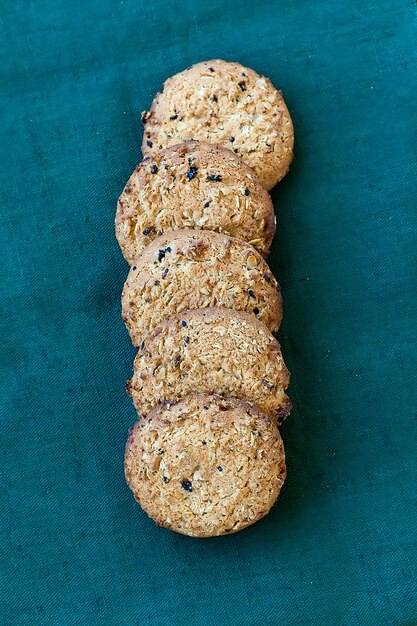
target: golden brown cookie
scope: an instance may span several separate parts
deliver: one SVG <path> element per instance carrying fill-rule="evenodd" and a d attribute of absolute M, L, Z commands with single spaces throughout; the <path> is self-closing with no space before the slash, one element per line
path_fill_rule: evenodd
<path fill-rule="evenodd" d="M 193 310 L 174 316 L 163 322 L 143 341 L 134 362 L 134 375 L 126 386 L 139 414 L 144 415 L 162 401 L 174 402 L 191 393 L 216 393 L 256 403 L 260 409 L 280 422 L 289 414 L 291 403 L 285 392 L 290 376 L 283 360 L 279 344 L 264 324 L 253 314 L 221 308 L 206 308 Z"/>
<path fill-rule="evenodd" d="M 294 134 L 291 118 L 280 91 L 275 88 L 270 80 L 239 64 L 216 59 L 197 64 L 165 81 L 162 93 L 157 94 L 149 111 L 142 114 L 144 129 L 142 151 L 145 156 L 155 155 L 160 149 L 192 139 L 223 145 L 230 148 L 252 168 L 267 189 L 271 189 L 288 171 L 293 155 Z"/>
<path fill-rule="evenodd" d="M 282 302 L 279 286 L 263 258 L 250 244 L 212 231 L 182 230 L 167 232 L 148 245 L 130 269 L 122 294 L 122 315 L 134 345 L 138 347 L 142 341 L 160 322 L 174 314 L 186 310 L 216 306 L 252 312 L 272 331 L 278 330 L 282 317 Z"/>
<path fill-rule="evenodd" d="M 210 230 L 223 233 L 249 242 L 265 256 L 269 249 L 275 230 L 275 217 L 271 198 L 251 169 L 231 151 L 221 147 L 197 142 L 188 142 L 154 154 L 151 159 L 146 159 L 135 169 L 119 199 L 116 217 L 116 237 L 126 259 L 131 265 L 137 256 L 153 239 L 166 231 L 186 228 Z"/>
<path fill-rule="evenodd" d="M 208 537 L 234 533 L 254 523 L 268 513 L 279 493 L 286 476 L 285 455 L 282 441 L 275 422 L 266 416 L 257 408 L 239 400 L 212 395 L 190 395 L 174 405 L 159 405 L 146 417 L 137 422 L 129 434 L 125 456 L 125 473 L 127 482 L 135 498 L 150 517 L 159 525 L 192 537 Z"/>

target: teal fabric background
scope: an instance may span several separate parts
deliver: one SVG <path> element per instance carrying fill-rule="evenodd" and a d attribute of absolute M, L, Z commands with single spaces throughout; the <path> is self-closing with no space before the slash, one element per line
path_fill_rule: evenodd
<path fill-rule="evenodd" d="M 2 204 L 0 225 L 1 319 L 1 624 L 89 625 L 374 626 L 417 624 L 416 541 L 417 520 L 416 247 L 416 14 L 412 0 L 292 0 L 175 2 L 22 0 L 2 3 L 1 83 L 2 135 L 0 162 Z M 119 297 L 127 269 L 113 235 L 115 201 L 140 157 L 140 116 L 165 78 L 197 61 L 214 57 L 237 60 L 270 77 L 283 91 L 296 128 L 296 158 L 290 174 L 273 192 L 279 226 L 269 262 L 282 283 L 286 311 L 280 339 L 292 376 L 293 413 L 282 429 L 287 451 L 289 476 L 280 500 L 268 518 L 239 535 L 199 542 L 155 527 L 134 502 L 124 482 L 122 460 L 127 430 L 136 417 L 124 390 L 134 354 L 120 319 Z"/>

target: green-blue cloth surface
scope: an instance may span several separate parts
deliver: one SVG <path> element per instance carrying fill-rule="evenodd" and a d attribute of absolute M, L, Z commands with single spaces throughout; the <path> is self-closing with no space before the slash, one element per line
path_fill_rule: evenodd
<path fill-rule="evenodd" d="M 167 626 L 189 624 L 216 626 L 411 626 L 417 624 L 416 541 L 417 527 L 416 208 L 416 12 L 412 0 L 280 0 L 183 2 L 6 0 L 1 5 L 1 203 L 0 267 L 1 279 L 0 358 L 1 380 L 1 582 L 0 624 Z M 120 292 L 128 269 L 114 239 L 113 221 L 117 197 L 140 158 L 140 112 L 146 109 L 165 78 L 195 62 L 215 57 L 239 61 L 270 77 L 284 93 L 296 130 L 295 161 L 287 178 L 272 191 L 279 225 L 269 262 L 282 284 L 285 309 L 280 342 L 292 376 L 293 413 L 282 428 L 288 458 L 288 478 L 277 505 L 266 519 L 236 536 L 198 541 L 157 528 L 137 506 L 123 479 L 123 454 L 127 430 L 136 416 L 124 389 L 134 353 L 120 318 Z"/>

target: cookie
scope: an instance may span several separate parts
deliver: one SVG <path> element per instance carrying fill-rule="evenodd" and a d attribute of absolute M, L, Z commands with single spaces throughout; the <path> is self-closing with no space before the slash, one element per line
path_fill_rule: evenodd
<path fill-rule="evenodd" d="M 271 189 L 288 171 L 293 155 L 294 134 L 291 118 L 280 91 L 275 88 L 270 80 L 239 64 L 220 60 L 212 60 L 195 65 L 165 81 L 162 93 L 157 94 L 149 111 L 142 114 L 144 129 L 142 151 L 145 156 L 155 155 L 160 149 L 192 139 L 223 145 L 230 148 L 252 168 L 267 189 Z"/>
<path fill-rule="evenodd" d="M 275 423 L 257 408 L 239 400 L 212 395 L 191 395 L 174 405 L 159 405 L 146 417 L 137 422 L 129 434 L 125 455 L 125 476 L 135 498 L 149 516 L 159 525 L 192 537 L 208 537 L 234 533 L 254 523 L 267 514 L 278 496 L 286 475 L 285 457 L 283 443 Z"/>
<path fill-rule="evenodd" d="M 289 413 L 291 405 L 285 391 L 289 383 L 289 373 L 284 363 L 279 344 L 264 324 L 258 320 L 254 314 L 215 307 L 192 310 L 165 320 L 143 341 L 134 362 L 134 375 L 127 385 L 127 391 L 131 396 L 139 414 L 144 415 L 162 401 L 174 402 L 191 393 L 216 393 L 256 403 L 261 410 L 281 422 Z"/>
<path fill-rule="evenodd" d="M 279 286 L 261 255 L 250 245 L 240 240 L 209 231 L 183 230 L 169 232 L 154 240 L 142 253 L 131 268 L 124 286 L 122 297 L 122 315 L 134 346 L 138 347 L 146 335 L 165 319 L 176 313 L 187 310 L 214 306 L 251 312 L 256 311 L 257 316 L 272 332 L 277 330 L 282 318 L 282 304 Z"/>
<path fill-rule="evenodd" d="M 275 230 L 275 217 L 271 198 L 251 169 L 231 151 L 221 147 L 197 142 L 189 142 L 154 154 L 152 158 L 146 159 L 135 169 L 119 199 L 116 215 L 116 236 L 126 260 L 131 264 L 147 244 L 167 230 L 191 228 L 220 232 L 249 242 L 265 256 L 269 250 Z"/>

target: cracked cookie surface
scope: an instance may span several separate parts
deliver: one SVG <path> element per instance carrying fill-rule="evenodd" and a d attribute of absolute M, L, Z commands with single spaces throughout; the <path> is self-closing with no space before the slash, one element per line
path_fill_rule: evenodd
<path fill-rule="evenodd" d="M 145 156 L 153 155 L 160 149 L 192 139 L 219 144 L 231 149 L 252 168 L 267 189 L 271 189 L 288 171 L 293 155 L 294 134 L 291 118 L 281 93 L 273 85 L 270 80 L 237 63 L 217 59 L 196 64 L 164 81 L 163 92 L 157 94 L 149 111 L 142 114 L 144 129 L 142 151 Z"/>
<path fill-rule="evenodd" d="M 286 475 L 285 456 L 282 440 L 275 423 L 254 406 L 236 399 L 210 395 L 190 395 L 174 405 L 160 405 L 136 423 L 129 435 L 125 455 L 125 473 L 127 482 L 139 504 L 157 524 L 189 536 L 208 537 L 236 532 L 254 523 L 268 513 L 278 496 Z"/>
<path fill-rule="evenodd" d="M 281 422 L 290 413 L 291 403 L 285 391 L 289 384 L 290 376 L 283 359 L 279 343 L 263 323 L 258 320 L 254 314 L 215 307 L 188 311 L 165 320 L 143 341 L 135 358 L 133 378 L 127 383 L 127 392 L 131 395 L 139 415 L 144 415 L 162 401 L 174 402 L 191 393 L 216 393 L 256 403 L 262 411 Z"/>
<path fill-rule="evenodd" d="M 138 347 L 144 338 L 164 319 L 182 311 L 215 306 L 252 312 L 272 331 L 278 330 L 282 317 L 282 300 L 279 286 L 262 256 L 250 245 L 240 240 L 209 231 L 183 230 L 167 232 L 148 245 L 130 269 L 122 294 L 122 316 L 131 337 L 133 345 Z"/>
<path fill-rule="evenodd" d="M 253 171 L 231 151 L 220 146 L 191 141 L 156 153 L 152 157 L 141 162 L 134 171 L 119 198 L 115 222 L 117 239 L 126 260 L 131 264 L 148 243 L 168 230 L 187 229 L 200 229 L 220 232 L 249 242 L 266 257 L 275 232 L 275 216 L 271 198 Z"/>

